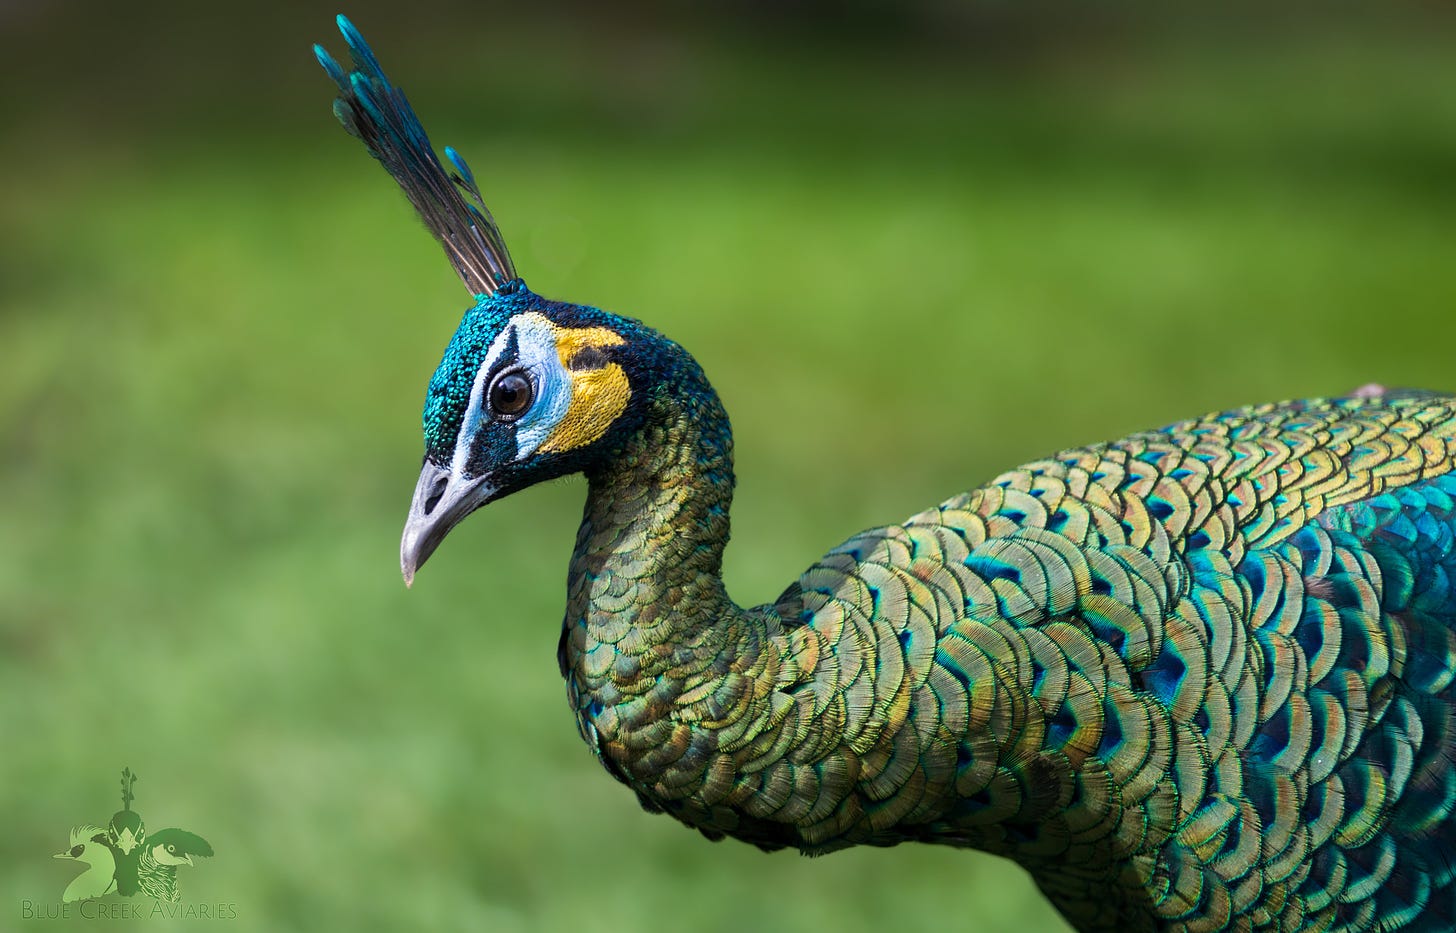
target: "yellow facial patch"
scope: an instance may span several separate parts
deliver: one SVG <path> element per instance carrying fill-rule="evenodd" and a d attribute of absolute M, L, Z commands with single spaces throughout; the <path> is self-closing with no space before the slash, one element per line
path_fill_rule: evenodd
<path fill-rule="evenodd" d="M 629 382 L 622 368 L 614 362 L 597 368 L 573 370 L 570 365 L 579 353 L 624 344 L 624 339 L 612 330 L 605 328 L 555 328 L 556 349 L 562 366 L 571 380 L 572 396 L 569 408 L 537 450 L 543 453 L 559 453 L 579 448 L 598 440 L 626 408 L 630 393 Z"/>

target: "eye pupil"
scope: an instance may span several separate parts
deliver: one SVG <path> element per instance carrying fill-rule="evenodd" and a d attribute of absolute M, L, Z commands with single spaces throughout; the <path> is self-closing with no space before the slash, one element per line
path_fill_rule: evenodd
<path fill-rule="evenodd" d="M 530 406 L 533 388 L 529 379 L 519 372 L 507 372 L 496 378 L 489 390 L 488 402 L 492 410 L 501 415 L 510 416 L 520 415 Z"/>

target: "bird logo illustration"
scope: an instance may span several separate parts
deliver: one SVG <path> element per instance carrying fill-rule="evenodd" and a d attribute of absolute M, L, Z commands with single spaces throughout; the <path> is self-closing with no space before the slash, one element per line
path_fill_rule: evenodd
<path fill-rule="evenodd" d="M 158 901 L 175 902 L 180 898 L 176 870 L 181 866 L 192 866 L 194 857 L 211 857 L 214 853 L 211 845 L 198 834 L 170 827 L 149 833 L 139 812 L 131 808 L 137 775 L 126 768 L 122 771 L 122 809 L 117 811 L 104 829 L 91 824 L 80 825 L 71 831 L 68 850 L 56 854 L 53 858 L 74 860 L 87 866 L 87 870 L 72 880 L 63 893 L 63 901 L 69 902 L 101 897 L 110 892 L 130 898 L 138 893 Z"/>

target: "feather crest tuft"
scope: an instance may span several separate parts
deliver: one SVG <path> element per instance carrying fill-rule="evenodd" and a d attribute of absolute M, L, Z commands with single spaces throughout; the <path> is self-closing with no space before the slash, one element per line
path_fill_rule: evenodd
<path fill-rule="evenodd" d="M 314 45 L 315 57 L 341 91 L 334 103 L 334 114 L 349 133 L 364 142 L 369 151 L 400 185 L 424 223 L 444 248 L 457 273 L 474 296 L 491 295 L 516 275 L 505 241 L 478 188 L 472 171 L 457 152 L 447 146 L 445 154 L 454 171 L 447 171 L 438 158 L 423 127 L 400 88 L 390 82 L 360 31 L 342 14 L 336 20 L 351 54 L 353 70 L 347 72 L 322 46 Z"/>

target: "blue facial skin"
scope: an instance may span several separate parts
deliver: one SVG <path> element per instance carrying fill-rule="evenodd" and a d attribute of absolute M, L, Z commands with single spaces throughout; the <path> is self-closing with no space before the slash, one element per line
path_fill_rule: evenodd
<path fill-rule="evenodd" d="M 426 460 L 444 469 L 451 465 L 478 371 L 493 343 L 517 315 L 533 311 L 564 327 L 606 327 L 623 336 L 624 344 L 603 349 L 606 360 L 620 364 L 632 387 L 627 408 L 596 442 L 577 450 L 535 455 L 516 462 L 515 422 L 482 419 L 473 437 L 464 472 L 469 476 L 489 474 L 502 495 L 535 482 L 577 471 L 586 471 L 605 454 L 617 448 L 639 428 L 650 399 L 666 392 L 711 392 L 695 361 L 677 345 L 642 323 L 591 307 L 549 300 L 531 292 L 521 280 L 516 278 L 466 311 L 429 383 L 422 417 Z M 515 346 L 505 347 L 485 382 L 517 360 Z"/>
<path fill-rule="evenodd" d="M 520 279 L 505 284 L 495 295 L 481 297 L 477 304 L 466 311 L 429 383 L 423 413 L 423 429 L 427 459 L 439 466 L 449 466 L 478 370 L 490 346 L 515 315 L 534 310 L 541 311 L 548 302 L 528 290 Z"/>

